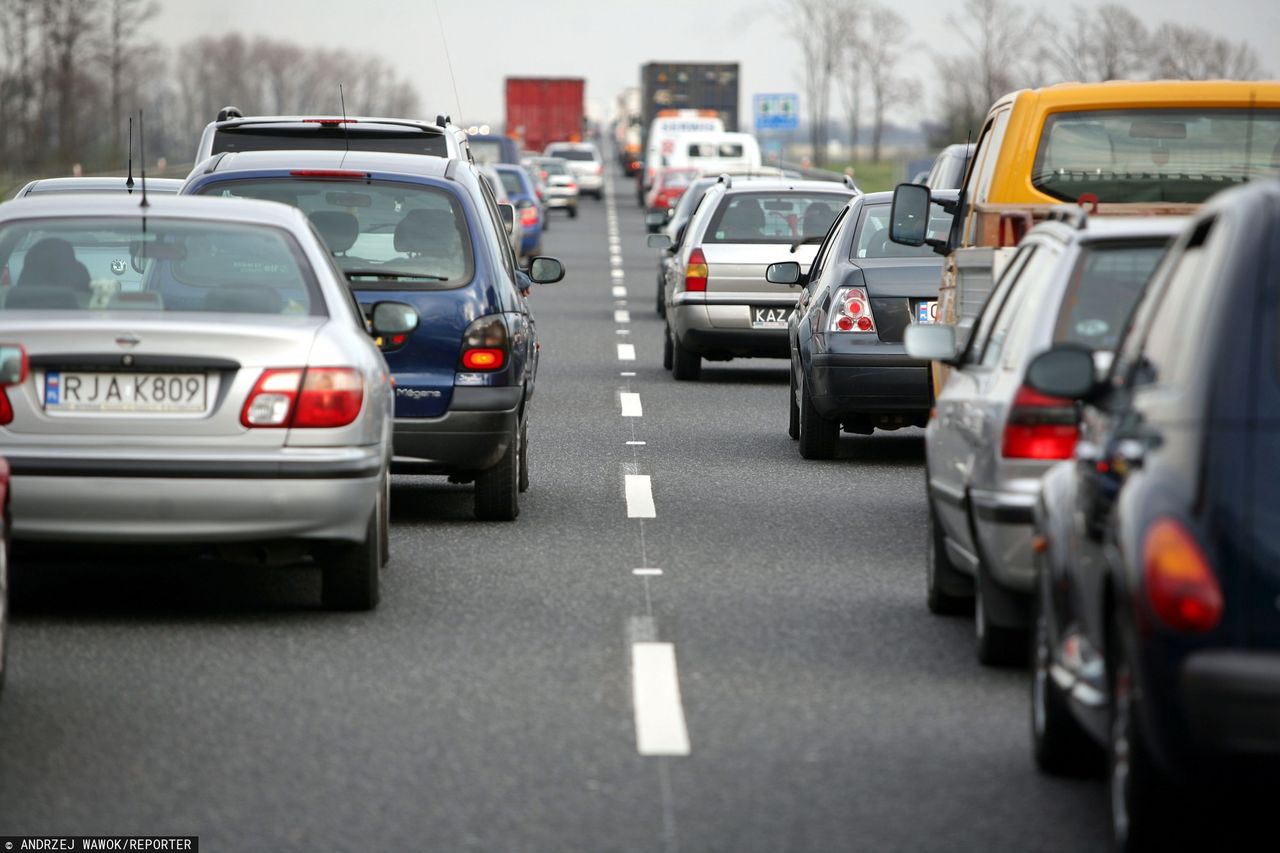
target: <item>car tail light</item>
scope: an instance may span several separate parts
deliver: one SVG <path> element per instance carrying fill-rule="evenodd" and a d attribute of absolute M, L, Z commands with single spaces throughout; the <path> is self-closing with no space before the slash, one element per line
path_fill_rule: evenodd
<path fill-rule="evenodd" d="M 576 189 L 577 187 L 576 182 L 569 180 L 565 185 L 566 188 L 571 189 Z"/>
<path fill-rule="evenodd" d="M 835 332 L 862 333 L 873 333 L 877 331 L 869 299 L 865 290 L 860 287 L 846 287 L 838 289 L 833 300 L 831 315 L 830 331 Z"/>
<path fill-rule="evenodd" d="M 6 390 L 0 387 L 0 425 L 7 425 L 11 423 L 14 417 L 14 412 Z"/>
<path fill-rule="evenodd" d="M 271 369 L 264 371 L 249 396 L 242 411 L 241 421 L 244 426 L 256 428 L 328 428 L 345 426 L 353 422 L 358 415 L 363 403 L 363 379 L 358 371 L 350 367 L 303 368 Z"/>
<path fill-rule="evenodd" d="M 324 118 L 307 118 L 302 120 L 303 123 L 314 124 L 319 124 L 323 126 L 335 126 L 343 124 L 349 124 L 356 123 L 356 119 Z"/>
<path fill-rule="evenodd" d="M 534 226 L 538 221 L 538 212 L 535 206 L 530 205 L 521 209 L 521 222 L 526 228 Z"/>
<path fill-rule="evenodd" d="M 337 169 L 300 169 L 289 172 L 292 177 L 348 180 L 363 180 L 368 176 L 365 172 L 357 170 Z"/>
<path fill-rule="evenodd" d="M 500 315 L 490 315 L 476 320 L 469 325 L 464 335 L 460 357 L 460 368 L 468 371 L 491 372 L 503 369 L 506 365 L 509 346 L 505 319 Z"/>
<path fill-rule="evenodd" d="M 597 175 L 601 175 L 603 172 L 603 168 L 602 164 L 597 163 L 594 167 L 594 173 Z"/>
<path fill-rule="evenodd" d="M 1009 412 L 1003 435 L 1002 454 L 1005 458 L 1052 460 L 1071 458 L 1078 436 L 1078 418 L 1075 404 L 1071 400 L 1047 396 L 1023 385 L 1016 394 Z"/>
<path fill-rule="evenodd" d="M 1196 540 L 1180 522 L 1168 517 L 1157 520 L 1148 530 L 1143 545 L 1143 564 L 1145 593 L 1153 610 L 1164 623 L 1175 630 L 1201 633 L 1210 630 L 1219 623 L 1224 607 L 1222 594 L 1216 577 Z"/>
<path fill-rule="evenodd" d="M 685 275 L 685 291 L 702 292 L 706 291 L 709 272 L 705 257 L 700 248 L 696 248 L 691 252 Z"/>

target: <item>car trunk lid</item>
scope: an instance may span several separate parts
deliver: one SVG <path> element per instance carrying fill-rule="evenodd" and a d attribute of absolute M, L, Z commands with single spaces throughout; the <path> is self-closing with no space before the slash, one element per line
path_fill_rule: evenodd
<path fill-rule="evenodd" d="M 921 306 L 937 300 L 942 261 L 928 258 L 916 259 L 863 259 L 858 262 L 874 316 L 880 340 L 887 343 L 899 343 L 903 341 L 906 327 L 917 320 Z"/>

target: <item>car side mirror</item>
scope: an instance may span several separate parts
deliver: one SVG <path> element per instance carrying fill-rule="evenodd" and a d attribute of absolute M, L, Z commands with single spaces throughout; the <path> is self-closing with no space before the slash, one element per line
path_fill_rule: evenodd
<path fill-rule="evenodd" d="M 514 232 L 515 214 L 515 210 L 514 206 L 508 203 L 500 203 L 498 207 L 501 218 L 508 235 L 510 235 Z"/>
<path fill-rule="evenodd" d="M 536 256 L 530 260 L 528 276 L 534 282 L 540 284 L 548 284 L 557 282 L 563 279 L 565 274 L 565 269 L 561 261 L 555 258 L 542 256 Z"/>
<path fill-rule="evenodd" d="M 924 184 L 898 184 L 894 191 L 891 210 L 889 235 L 892 242 L 914 247 L 925 246 L 928 236 L 931 190 Z"/>
<path fill-rule="evenodd" d="M 937 361 L 954 366 L 958 360 L 958 349 L 955 328 L 949 325 L 933 324 L 913 324 L 906 327 L 904 334 L 904 344 L 907 354 L 913 358 L 928 361 Z"/>
<path fill-rule="evenodd" d="M 661 233 L 649 234 L 646 241 L 649 248 L 664 250 L 672 247 L 673 243 L 669 235 Z"/>
<path fill-rule="evenodd" d="M 1024 382 L 1030 388 L 1048 396 L 1072 400 L 1086 400 L 1097 386 L 1095 360 L 1092 351 L 1085 347 L 1071 344 L 1064 344 L 1041 353 L 1032 360 L 1028 366 Z"/>
<path fill-rule="evenodd" d="M 375 303 L 371 313 L 370 329 L 375 336 L 389 336 L 406 334 L 416 329 L 419 323 L 419 316 L 417 310 L 412 306 L 404 303 L 389 301 Z"/>
<path fill-rule="evenodd" d="M 29 367 L 28 357 L 24 347 L 18 344 L 0 344 L 0 387 L 18 385 L 22 384 L 27 378 Z"/>
<path fill-rule="evenodd" d="M 662 211 L 654 211 L 646 214 L 645 219 L 646 226 L 649 233 L 657 233 L 667 221 L 667 214 Z"/>
<path fill-rule="evenodd" d="M 799 262 L 777 262 L 769 265 L 766 269 L 765 277 L 768 282 L 776 284 L 784 284 L 794 286 L 800 284 L 803 276 Z"/>

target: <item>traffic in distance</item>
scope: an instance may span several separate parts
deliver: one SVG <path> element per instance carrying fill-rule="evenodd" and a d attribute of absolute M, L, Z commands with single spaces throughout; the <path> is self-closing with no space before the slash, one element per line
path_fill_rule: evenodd
<path fill-rule="evenodd" d="M 0 209 L 0 835 L 139 831 L 201 836 L 210 846 L 257 849 L 1192 849 L 1262 849 L 1259 794 L 1280 779 L 1280 532 L 1280 265 L 1280 82 L 1141 80 L 1026 87 L 997 98 L 973 133 L 936 150 L 933 165 L 883 188 L 782 155 L 740 115 L 737 63 L 653 63 L 602 119 L 585 114 L 585 78 L 507 77 L 505 127 L 462 127 L 448 115 L 260 114 L 247 102 L 210 114 L 183 179 L 148 177 L 144 152 L 131 150 L 126 176 L 31 175 Z M 165 702 L 147 684 L 182 691 Z"/>

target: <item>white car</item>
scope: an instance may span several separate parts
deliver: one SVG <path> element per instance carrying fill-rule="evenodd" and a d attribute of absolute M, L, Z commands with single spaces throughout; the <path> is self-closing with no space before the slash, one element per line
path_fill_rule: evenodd
<path fill-rule="evenodd" d="M 543 156 L 555 157 L 565 160 L 571 173 L 575 178 L 580 193 L 600 199 L 603 193 L 603 160 L 597 147 L 592 143 L 557 142 L 547 146 Z"/>
<path fill-rule="evenodd" d="M 371 305 L 367 322 L 320 237 L 302 211 L 272 202 L 222 198 L 153 196 L 144 209 L 136 197 L 100 195 L 52 196 L 16 200 L 0 207 L 0 264 L 12 277 L 0 303 L 0 342 L 22 348 L 31 369 L 17 386 L 0 390 L 0 454 L 9 461 L 12 489 L 12 539 L 69 543 L 128 543 L 133 546 L 179 542 L 240 554 L 280 544 L 321 564 L 323 603 L 337 609 L 371 609 L 379 598 L 379 569 L 387 561 L 393 389 L 386 363 L 371 334 L 408 334 L 419 319 L 412 306 L 390 301 Z"/>
<path fill-rule="evenodd" d="M 676 137 L 669 153 L 662 156 L 660 163 L 663 168 L 690 168 L 699 170 L 704 175 L 751 173 L 762 168 L 762 155 L 757 139 L 751 133 L 727 132 L 703 132 L 683 134 Z"/>

